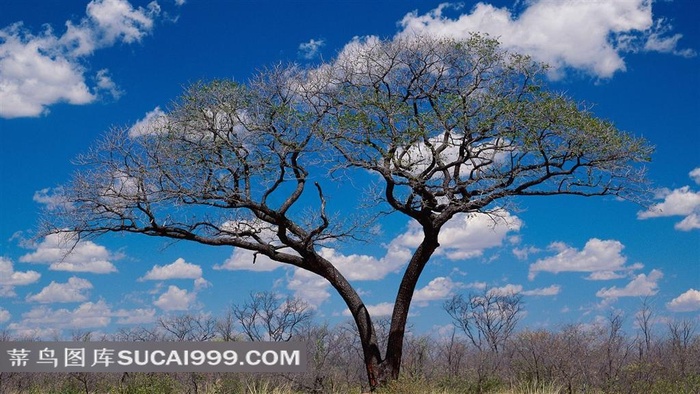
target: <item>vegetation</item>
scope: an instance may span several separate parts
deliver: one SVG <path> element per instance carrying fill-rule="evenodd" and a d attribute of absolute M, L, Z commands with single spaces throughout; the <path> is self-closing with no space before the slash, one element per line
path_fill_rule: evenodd
<path fill-rule="evenodd" d="M 635 326 L 634 332 L 624 333 L 622 314 L 612 314 L 606 321 L 591 325 L 566 325 L 554 330 L 516 330 L 504 336 L 502 330 L 497 332 L 499 346 L 497 351 L 490 345 L 479 347 L 463 332 L 465 320 L 455 320 L 452 330 L 442 334 L 416 334 L 409 331 L 404 343 L 405 355 L 402 375 L 376 391 L 382 394 L 487 394 L 567 394 L 582 393 L 605 394 L 695 394 L 700 392 L 700 335 L 691 321 L 685 320 Z M 285 330 L 272 325 L 267 333 L 250 327 L 247 313 L 259 313 L 265 310 L 265 303 L 253 302 L 276 297 L 271 293 L 255 295 L 240 305 L 233 305 L 232 310 L 247 310 L 239 319 L 234 313 L 219 317 L 186 314 L 161 319 L 153 325 L 124 329 L 113 335 L 100 337 L 84 332 L 74 332 L 72 340 L 106 340 L 129 341 L 151 340 L 176 341 L 197 338 L 220 341 L 250 339 L 250 330 L 269 339 L 271 334 L 285 332 L 278 337 L 308 343 L 309 371 L 297 374 L 165 373 L 93 374 L 83 373 L 59 374 L 0 373 L 0 394 L 39 393 L 205 393 L 280 393 L 358 393 L 371 389 L 366 383 L 366 370 L 359 355 L 363 351 L 352 321 L 332 327 L 314 322 L 306 306 L 293 300 L 286 306 L 277 309 L 270 321 L 279 321 L 291 316 L 306 316 L 301 324 L 284 324 Z M 386 342 L 389 322 L 381 319 L 378 323 L 380 340 Z M 635 319 L 641 321 L 652 312 L 646 303 Z M 469 324 L 485 316 L 477 314 L 467 318 Z M 473 336 L 490 334 L 489 328 L 484 328 L 480 334 L 473 330 Z M 6 332 L 0 338 L 30 340 L 36 338 L 11 338 Z M 509 298 L 517 307 L 518 298 Z"/>

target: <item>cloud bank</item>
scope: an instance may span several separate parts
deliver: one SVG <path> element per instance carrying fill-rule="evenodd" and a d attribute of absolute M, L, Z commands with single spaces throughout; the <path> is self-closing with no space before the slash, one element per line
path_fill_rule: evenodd
<path fill-rule="evenodd" d="M 105 94 L 117 99 L 122 93 L 110 77 L 108 69 L 101 69 L 92 75 L 84 63 L 96 50 L 122 43 L 130 44 L 140 41 L 153 30 L 154 23 L 160 12 L 160 6 L 154 1 L 144 7 L 134 7 L 126 0 L 93 0 L 86 6 L 86 15 L 78 22 L 66 21 L 64 34 L 56 34 L 52 28 L 47 26 L 41 33 L 30 32 L 20 21 L 0 30 L 0 103 L 0 118 L 34 117 L 47 113 L 49 106 L 61 102 L 77 105 L 89 104 Z"/>
<path fill-rule="evenodd" d="M 694 191 L 687 185 L 673 190 L 665 189 L 661 189 L 657 191 L 657 197 L 664 200 L 654 205 L 647 210 L 638 212 L 637 217 L 642 220 L 652 218 L 676 216 L 684 217 L 681 221 L 675 224 L 674 228 L 681 231 L 690 231 L 696 229 L 700 229 L 700 191 Z M 692 170 L 688 175 L 698 184 L 700 184 L 700 167 Z"/>
<path fill-rule="evenodd" d="M 600 78 L 609 78 L 619 71 L 625 71 L 626 67 L 623 57 L 624 53 L 647 52 L 664 52 L 688 57 L 696 55 L 693 50 L 679 49 L 680 34 L 672 34 L 669 22 L 663 19 L 653 19 L 652 2 L 644 0 L 604 1 L 567 1 L 533 0 L 524 2 L 524 7 L 519 13 L 506 7 L 500 8 L 480 1 L 469 12 L 455 15 L 461 10 L 461 6 L 445 3 L 425 14 L 410 13 L 400 21 L 401 35 L 416 34 L 463 38 L 474 32 L 485 33 L 499 39 L 504 48 L 531 56 L 536 60 L 550 64 L 553 77 L 561 77 L 566 69 L 580 70 Z"/>

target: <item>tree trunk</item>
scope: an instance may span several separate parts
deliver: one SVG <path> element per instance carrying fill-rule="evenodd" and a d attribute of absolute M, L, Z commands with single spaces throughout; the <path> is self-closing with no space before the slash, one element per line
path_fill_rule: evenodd
<path fill-rule="evenodd" d="M 398 290 L 392 316 L 385 360 L 379 364 L 378 370 L 379 374 L 374 381 L 370 380 L 370 386 L 373 391 L 379 387 L 385 386 L 389 381 L 398 379 L 400 372 L 407 319 L 411 302 L 417 283 L 422 271 L 432 255 L 439 246 L 438 239 L 438 230 L 424 229 L 425 236 L 423 241 L 416 250 L 407 267 Z"/>
<path fill-rule="evenodd" d="M 345 302 L 351 313 L 357 327 L 362 347 L 368 382 L 370 390 L 374 391 L 399 377 L 407 319 L 411 301 L 419 278 L 423 269 L 439 245 L 438 240 L 439 229 L 430 228 L 424 230 L 424 239 L 414 253 L 407 267 L 398 290 L 392 316 L 385 358 L 382 359 L 372 319 L 360 297 L 344 276 L 329 262 L 313 252 L 306 254 L 305 261 L 314 263 L 309 267 L 317 274 L 328 280 Z"/>

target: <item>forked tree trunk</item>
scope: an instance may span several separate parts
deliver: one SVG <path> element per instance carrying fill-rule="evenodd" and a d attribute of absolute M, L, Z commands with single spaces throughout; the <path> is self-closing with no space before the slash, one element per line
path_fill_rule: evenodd
<path fill-rule="evenodd" d="M 374 343 L 362 343 L 368 376 L 368 381 L 371 391 L 387 385 L 390 381 L 398 379 L 400 374 L 406 325 L 409 309 L 418 280 L 423 269 L 439 245 L 437 238 L 438 231 L 425 231 L 425 237 L 414 253 L 407 267 L 398 290 L 392 316 L 385 358 L 381 360 L 379 350 L 368 352 L 364 349 L 377 349 L 376 338 Z M 364 336 L 360 335 L 362 341 Z"/>

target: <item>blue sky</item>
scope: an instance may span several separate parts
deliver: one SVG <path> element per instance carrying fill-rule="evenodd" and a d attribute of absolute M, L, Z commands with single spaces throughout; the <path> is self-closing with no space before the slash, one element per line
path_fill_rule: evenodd
<path fill-rule="evenodd" d="M 631 331 L 635 312 L 648 296 L 660 325 L 672 318 L 698 319 L 700 308 L 700 114 L 700 33 L 695 20 L 700 8 L 694 0 L 656 1 L 631 0 L 602 2 L 552 0 L 465 2 L 461 6 L 433 1 L 174 1 L 99 0 L 83 1 L 0 0 L 0 318 L 0 327 L 18 335 L 62 336 L 75 329 L 109 333 L 136 324 L 150 324 L 160 316 L 187 312 L 222 315 L 231 302 L 241 302 L 250 291 L 273 290 L 302 297 L 317 309 L 317 318 L 334 323 L 348 318 L 340 298 L 322 281 L 306 273 L 260 261 L 252 267 L 250 254 L 228 248 L 215 248 L 133 236 L 108 236 L 80 243 L 71 257 L 60 262 L 61 251 L 53 239 L 32 239 L 41 207 L 55 202 L 53 188 L 67 181 L 75 168 L 70 161 L 112 127 L 131 128 L 155 116 L 193 82 L 218 78 L 248 79 L 257 69 L 280 62 L 310 64 L 335 57 L 355 37 L 376 36 L 387 39 L 406 32 L 462 37 L 473 30 L 499 37 L 505 48 L 526 53 L 551 64 L 550 87 L 592 106 L 596 115 L 613 121 L 621 129 L 646 137 L 657 149 L 648 168 L 656 196 L 651 210 L 610 198 L 591 199 L 564 197 L 520 200 L 518 211 L 508 212 L 496 226 L 482 218 L 452 220 L 446 228 L 441 249 L 424 272 L 411 312 L 411 322 L 417 331 L 438 330 L 450 323 L 440 304 L 453 294 L 475 292 L 486 286 L 494 291 L 517 291 L 524 295 L 526 315 L 520 327 L 555 327 L 568 323 L 594 323 L 616 310 L 625 313 Z M 334 244 L 323 250 L 356 285 L 376 316 L 389 313 L 415 228 L 402 217 L 392 216 L 377 224 L 376 244 Z M 328 196 L 339 206 L 345 203 L 342 193 Z"/>

